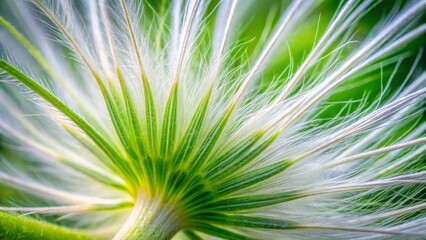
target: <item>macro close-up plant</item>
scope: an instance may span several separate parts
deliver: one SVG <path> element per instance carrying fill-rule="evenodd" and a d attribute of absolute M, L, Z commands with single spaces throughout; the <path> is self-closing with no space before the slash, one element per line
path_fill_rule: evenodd
<path fill-rule="evenodd" d="M 426 40 L 426 0 L 400 1 L 352 0 L 161 0 L 0 0 L 0 239 L 191 239 L 426 239 L 426 125 L 425 118 L 426 80 L 424 48 Z"/>

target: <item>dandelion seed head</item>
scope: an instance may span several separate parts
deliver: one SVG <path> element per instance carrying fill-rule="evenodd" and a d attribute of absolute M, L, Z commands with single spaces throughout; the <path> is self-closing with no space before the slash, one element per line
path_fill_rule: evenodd
<path fill-rule="evenodd" d="M 0 63 L 0 182 L 7 191 L 0 203 L 0 211 L 36 214 L 47 221 L 53 216 L 58 224 L 117 239 L 169 239 L 173 237 L 191 239 L 314 239 L 320 236 L 329 239 L 359 239 L 426 236 L 424 191 L 426 185 L 424 103 L 426 95 L 426 76 L 421 62 L 423 51 L 408 52 L 406 47 L 425 35 L 426 27 L 422 22 L 426 1 L 412 1 L 396 5 L 365 34 L 361 34 L 363 21 L 383 5 L 373 1 L 346 1 L 339 4 L 333 16 L 317 15 L 324 2 L 296 0 L 264 6 L 255 1 L 207 1 L 203 0 L 159 2 L 120 0 L 115 1 L 95 0 L 85 2 L 34 0 L 30 3 L 9 2 L 19 24 L 14 26 L 4 17 L 0 17 L 2 53 Z M 258 24 L 255 8 L 271 10 Z M 380 91 L 359 91 L 371 85 L 375 84 Z M 259 32 L 253 30 L 260 25 L 264 29 Z M 256 36 L 250 37 L 251 27 Z"/>

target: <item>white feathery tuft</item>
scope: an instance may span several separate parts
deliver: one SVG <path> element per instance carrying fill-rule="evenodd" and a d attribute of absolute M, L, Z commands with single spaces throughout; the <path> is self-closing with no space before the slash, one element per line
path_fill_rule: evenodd
<path fill-rule="evenodd" d="M 328 2 L 295 0 L 289 2 L 225 0 L 119 1 L 93 0 L 86 2 L 72 1 L 32 0 L 32 3 L 10 2 L 17 19 L 0 11 L 0 190 L 5 189 L 4 199 L 0 199 L 0 211 L 36 214 L 51 224 L 58 224 L 45 215 L 53 215 L 60 224 L 93 233 L 106 232 L 113 239 L 170 239 L 176 236 L 186 239 L 395 239 L 426 237 L 426 185 L 424 104 L 426 97 L 426 73 L 422 62 L 424 50 L 416 47 L 426 33 L 423 17 L 426 9 L 426 0 L 414 0 L 394 5 L 380 21 L 374 14 L 390 2 L 348 0 L 336 7 Z M 318 15 L 323 8 L 335 9 L 334 15 L 327 11 Z"/>

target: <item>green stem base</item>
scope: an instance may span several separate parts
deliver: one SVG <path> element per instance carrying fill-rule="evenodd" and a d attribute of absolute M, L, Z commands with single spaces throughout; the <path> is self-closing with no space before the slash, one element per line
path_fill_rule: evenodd
<path fill-rule="evenodd" d="M 180 229 L 180 225 L 175 212 L 173 209 L 165 205 L 160 201 L 153 201 L 145 199 L 143 194 L 139 194 L 135 205 L 128 219 L 114 238 L 114 240 L 166 240 L 172 239 L 172 238 Z"/>

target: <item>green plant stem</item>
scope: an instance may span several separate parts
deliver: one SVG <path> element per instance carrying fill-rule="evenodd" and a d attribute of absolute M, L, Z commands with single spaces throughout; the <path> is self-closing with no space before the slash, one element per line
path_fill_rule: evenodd
<path fill-rule="evenodd" d="M 170 240 L 181 228 L 177 219 L 178 216 L 175 210 L 160 200 L 159 201 L 148 199 L 141 193 L 139 192 L 136 203 L 128 219 L 114 238 L 114 240 Z"/>
<path fill-rule="evenodd" d="M 0 239 L 23 240 L 27 239 L 38 240 L 54 240 L 58 239 L 67 240 L 78 240 L 95 239 L 95 237 L 91 236 L 84 231 L 67 228 L 25 217 L 12 215 L 6 213 L 0 212 Z"/>

